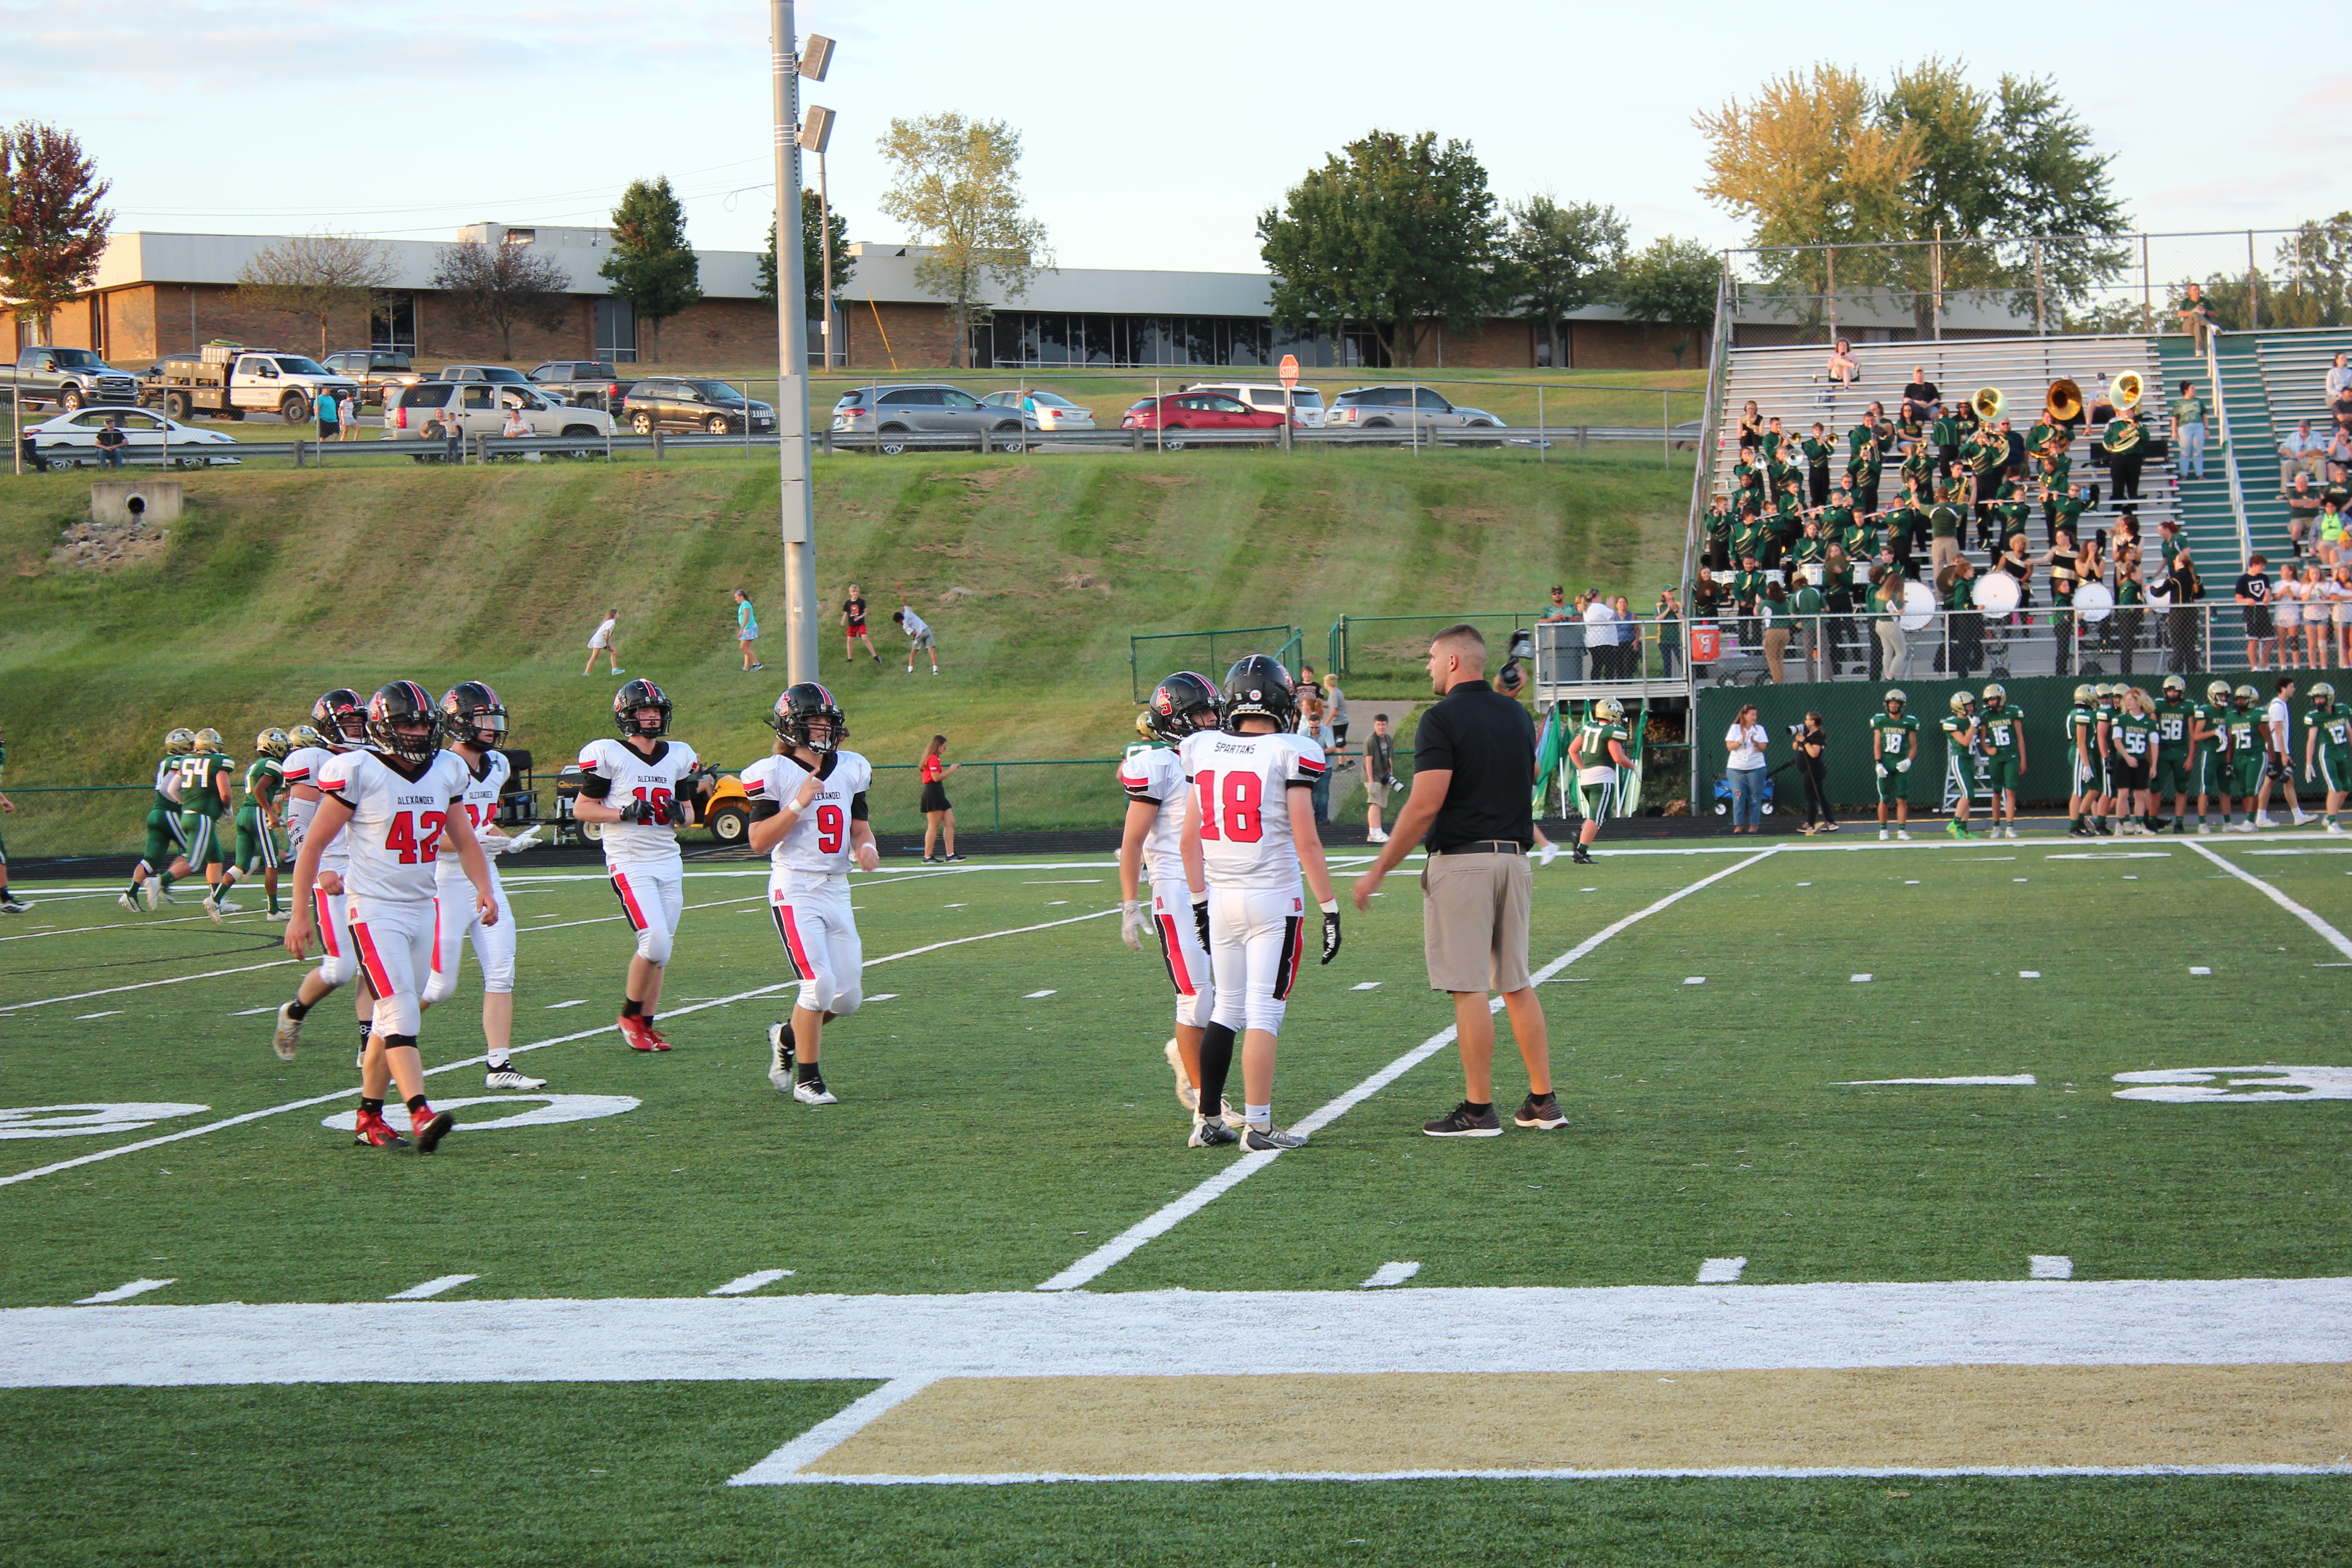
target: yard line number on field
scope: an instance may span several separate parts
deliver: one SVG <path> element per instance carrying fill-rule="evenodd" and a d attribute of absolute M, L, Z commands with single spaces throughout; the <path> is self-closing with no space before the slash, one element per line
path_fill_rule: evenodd
<path fill-rule="evenodd" d="M 1034 1288 L 1042 1292 L 1078 1289 L 1279 1158 L 1278 1152 L 1241 1155 L 1219 1173 Z M 1714 872 L 1608 925 L 1534 973 L 1532 982 L 1542 984 L 1630 927 L 1720 880 L 1779 854 L 1781 847 L 1774 846 Z M 1297 1123 L 1295 1131 L 1310 1133 L 1330 1123 L 1454 1041 L 1456 1030 L 1449 1026 Z M 1500 1012 L 1501 999 L 1489 997 L 1489 1012 Z"/>

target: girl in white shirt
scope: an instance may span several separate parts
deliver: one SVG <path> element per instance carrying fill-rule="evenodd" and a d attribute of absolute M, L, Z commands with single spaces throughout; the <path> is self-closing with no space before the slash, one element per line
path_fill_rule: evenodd
<path fill-rule="evenodd" d="M 2280 577 L 2272 591 L 2281 668 L 2294 668 L 2300 662 L 2303 621 L 2306 592 L 2294 567 L 2290 565 L 2282 568 Z"/>

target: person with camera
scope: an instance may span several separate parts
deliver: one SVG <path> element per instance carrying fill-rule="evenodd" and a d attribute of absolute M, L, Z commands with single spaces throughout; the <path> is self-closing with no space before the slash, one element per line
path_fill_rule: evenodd
<path fill-rule="evenodd" d="M 1826 732 L 1822 714 L 1809 711 L 1801 723 L 1790 726 L 1794 760 L 1806 798 L 1806 820 L 1801 830 L 1805 836 L 1839 831 L 1826 797 Z"/>

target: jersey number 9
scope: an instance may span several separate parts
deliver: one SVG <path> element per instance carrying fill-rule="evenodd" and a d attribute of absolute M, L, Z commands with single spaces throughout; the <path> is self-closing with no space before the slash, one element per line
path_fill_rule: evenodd
<path fill-rule="evenodd" d="M 845 816 L 840 806 L 825 803 L 818 807 L 815 816 L 820 853 L 828 855 L 838 853 L 844 842 Z"/>
<path fill-rule="evenodd" d="M 1200 836 L 1204 839 L 1222 839 L 1237 843 L 1256 843 L 1263 837 L 1262 781 L 1255 772 L 1235 772 L 1225 774 L 1220 789 L 1217 772 L 1206 769 L 1197 775 L 1196 786 L 1201 822 Z"/>

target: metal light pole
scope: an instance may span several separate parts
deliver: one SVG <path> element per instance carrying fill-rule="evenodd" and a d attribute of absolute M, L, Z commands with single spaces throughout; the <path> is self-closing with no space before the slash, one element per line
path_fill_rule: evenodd
<path fill-rule="evenodd" d="M 831 247 L 829 190 L 824 150 L 821 144 L 818 154 L 820 175 L 820 220 L 822 285 L 820 319 L 824 366 L 829 374 L 835 364 L 833 341 L 834 310 L 832 302 L 833 258 Z"/>
<path fill-rule="evenodd" d="M 780 441 L 780 517 L 785 571 L 788 678 L 793 683 L 818 679 L 819 666 L 813 477 L 808 423 L 809 392 L 806 360 L 805 280 L 799 231 L 800 201 L 798 76 L 805 74 L 821 80 L 829 63 L 832 41 L 812 37 L 806 58 L 797 55 L 792 0 L 771 0 L 772 73 L 780 350 L 780 371 L 777 415 Z M 787 220 L 792 224 L 792 240 L 785 239 Z"/>

